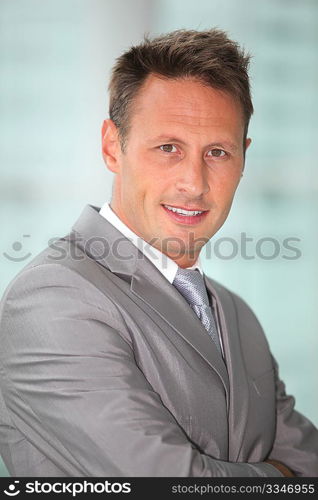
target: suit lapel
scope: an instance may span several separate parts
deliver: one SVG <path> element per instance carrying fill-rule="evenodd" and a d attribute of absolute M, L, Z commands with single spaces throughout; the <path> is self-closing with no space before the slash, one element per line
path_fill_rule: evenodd
<path fill-rule="evenodd" d="M 230 387 L 230 398 L 228 420 L 229 418 L 229 460 L 235 462 L 238 460 L 243 443 L 244 435 L 246 429 L 249 403 L 249 391 L 243 355 L 241 349 L 240 336 L 239 336 L 237 312 L 232 298 L 229 292 L 221 286 L 211 280 L 206 278 L 205 282 L 209 291 L 215 298 L 217 303 L 219 320 L 221 328 L 225 359 L 228 372 Z"/>
<path fill-rule="evenodd" d="M 182 295 L 178 291 L 152 264 L 148 259 L 143 266 L 139 268 L 133 276 L 131 284 L 131 291 L 143 301 L 163 319 L 197 351 L 219 376 L 222 381 L 226 393 L 228 398 L 229 392 L 229 387 L 227 371 L 214 343 L 211 340 L 203 325 Z"/>

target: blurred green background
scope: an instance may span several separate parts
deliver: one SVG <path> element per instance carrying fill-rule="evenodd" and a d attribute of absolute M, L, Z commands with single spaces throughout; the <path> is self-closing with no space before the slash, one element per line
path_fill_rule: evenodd
<path fill-rule="evenodd" d="M 107 113 L 107 85 L 110 69 L 116 57 L 129 46 L 140 41 L 144 33 L 157 34 L 179 28 L 205 29 L 216 26 L 225 30 L 252 54 L 251 77 L 255 110 L 249 134 L 253 141 L 247 155 L 245 173 L 229 218 L 202 256 L 205 272 L 243 297 L 253 308 L 265 330 L 288 391 L 296 396 L 296 408 L 318 424 L 317 302 L 318 296 L 317 220 L 318 198 L 317 144 L 318 94 L 318 2 L 314 0 L 266 0 L 254 2 L 246 0 L 1 0 L 0 5 L 0 219 L 1 229 L 0 252 L 0 295 L 19 270 L 47 245 L 49 239 L 66 234 L 86 203 L 100 205 L 111 197 L 112 174 L 105 169 L 100 152 L 100 126 Z M 7 475 L 5 467 L 1 465 L 0 476 Z"/>

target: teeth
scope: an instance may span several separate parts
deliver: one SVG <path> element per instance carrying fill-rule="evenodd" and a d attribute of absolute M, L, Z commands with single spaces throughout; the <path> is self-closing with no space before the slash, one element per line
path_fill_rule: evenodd
<path fill-rule="evenodd" d="M 203 213 L 203 211 L 189 211 L 173 207 L 167 206 L 169 205 L 164 205 L 166 208 L 172 211 L 185 216 L 194 216 Z"/>

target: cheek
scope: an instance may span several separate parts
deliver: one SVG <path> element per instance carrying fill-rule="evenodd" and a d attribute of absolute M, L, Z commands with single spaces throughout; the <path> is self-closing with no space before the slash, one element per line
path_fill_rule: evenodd
<path fill-rule="evenodd" d="M 136 161 L 124 164 L 126 165 L 122 170 L 122 174 L 120 180 L 122 188 L 121 191 L 122 201 L 126 208 L 132 216 L 138 212 L 140 216 L 140 211 L 145 212 L 150 210 L 150 207 L 158 197 L 158 181 L 150 171 L 147 166 L 136 158 Z"/>
<path fill-rule="evenodd" d="M 129 198 L 138 197 L 138 193 L 143 189 L 144 179 L 144 169 L 141 164 L 137 161 L 127 161 L 127 160 L 123 163 L 120 175 L 120 182 L 123 188 L 123 194 L 126 199 Z"/>
<path fill-rule="evenodd" d="M 144 156 L 139 156 L 138 161 L 138 165 L 135 172 L 135 178 L 138 182 L 140 191 L 142 191 L 146 199 L 151 202 L 161 198 L 170 190 L 173 185 L 173 179 L 168 174 L 167 170 L 165 170 L 150 157 L 146 155 Z"/>
<path fill-rule="evenodd" d="M 218 175 L 212 177 L 210 187 L 211 185 L 212 196 L 216 197 L 219 199 L 227 200 L 231 200 L 233 197 L 240 180 L 241 176 L 241 170 L 236 169 L 231 172 L 225 170 Z"/>

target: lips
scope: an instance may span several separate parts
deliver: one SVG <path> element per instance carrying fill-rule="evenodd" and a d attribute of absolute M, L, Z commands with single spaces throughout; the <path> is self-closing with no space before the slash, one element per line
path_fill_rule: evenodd
<path fill-rule="evenodd" d="M 184 225 L 195 225 L 200 223 L 204 220 L 207 215 L 209 211 L 207 210 L 206 210 L 201 213 L 194 215 L 183 215 L 179 213 L 173 211 L 166 207 L 168 206 L 172 208 L 175 208 L 180 209 L 184 211 L 188 211 L 195 212 L 200 211 L 200 208 L 196 208 L 189 210 L 189 208 L 178 207 L 174 207 L 171 205 L 162 205 L 162 206 L 169 218 L 176 222 L 180 223 Z"/>
<path fill-rule="evenodd" d="M 167 208 L 172 211 L 176 213 L 178 213 L 182 215 L 189 216 L 190 216 L 198 215 L 206 210 L 199 208 L 189 208 L 177 207 L 170 205 L 164 204 L 165 208 Z"/>

